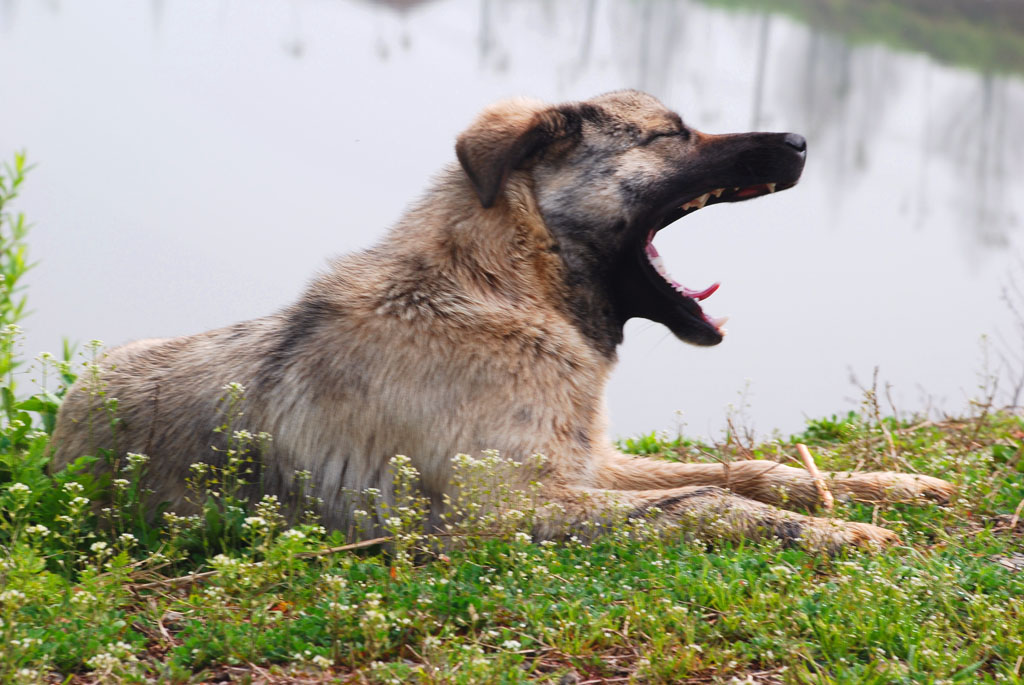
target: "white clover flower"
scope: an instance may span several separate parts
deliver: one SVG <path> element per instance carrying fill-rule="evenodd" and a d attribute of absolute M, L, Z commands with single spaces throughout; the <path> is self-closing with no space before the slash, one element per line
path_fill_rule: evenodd
<path fill-rule="evenodd" d="M 134 467 L 139 467 L 145 465 L 149 461 L 149 457 L 143 454 L 130 452 L 125 456 L 129 466 Z"/>
<path fill-rule="evenodd" d="M 218 569 L 224 570 L 225 569 L 229 569 L 233 567 L 237 567 L 241 564 L 239 560 L 222 554 L 218 554 L 210 560 L 211 565 Z"/>
<path fill-rule="evenodd" d="M 252 516 L 244 518 L 243 527 L 255 530 L 257 529 L 261 529 L 267 526 L 267 522 L 265 518 L 261 516 Z"/>
<path fill-rule="evenodd" d="M 23 592 L 15 589 L 0 591 L 0 603 L 7 605 L 8 604 L 16 604 L 25 600 L 26 596 Z"/>
<path fill-rule="evenodd" d="M 410 458 L 406 455 L 401 454 L 397 454 L 391 458 L 390 463 L 397 466 L 411 463 Z"/>
<path fill-rule="evenodd" d="M 21 668 L 15 673 L 17 681 L 25 683 L 32 683 L 41 681 L 42 677 L 41 673 L 29 668 Z"/>
<path fill-rule="evenodd" d="M 454 456 L 451 461 L 456 468 L 467 468 L 476 464 L 478 462 L 474 458 L 467 454 L 461 453 Z"/>
<path fill-rule="evenodd" d="M 347 578 L 343 576 L 339 575 L 328 574 L 323 577 L 324 582 L 329 585 L 339 588 L 344 587 L 347 583 Z"/>

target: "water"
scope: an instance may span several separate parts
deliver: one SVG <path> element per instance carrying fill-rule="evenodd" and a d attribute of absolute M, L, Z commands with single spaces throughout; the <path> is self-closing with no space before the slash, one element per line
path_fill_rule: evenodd
<path fill-rule="evenodd" d="M 616 435 L 684 426 L 688 434 L 715 435 L 723 427 L 729 403 L 759 432 L 799 430 L 805 419 L 857 407 L 860 392 L 850 376 L 867 383 L 877 365 L 899 411 L 962 410 L 985 366 L 980 337 L 988 333 L 990 366 L 1022 348 L 1001 292 L 1020 263 L 1024 87 L 1019 76 L 985 74 L 939 64 L 926 56 L 843 39 L 774 14 L 716 9 L 691 2 L 369 2 L 266 0 L 90 3 L 0 0 L 0 157 L 25 148 L 36 165 L 18 205 L 36 225 L 30 246 L 39 266 L 31 273 L 26 353 L 58 349 L 62 337 L 119 343 L 136 338 L 186 334 L 269 313 L 291 301 L 329 256 L 372 244 L 453 155 L 454 138 L 484 104 L 517 93 L 563 102 L 626 86 L 651 91 L 702 131 L 794 130 L 809 138 L 809 160 L 799 187 L 755 202 L 705 209 L 660 235 L 657 244 L 672 274 L 693 288 L 723 282 L 705 309 L 731 318 L 727 341 L 713 349 L 690 348 L 651 322 L 630 322 L 608 398 Z"/>

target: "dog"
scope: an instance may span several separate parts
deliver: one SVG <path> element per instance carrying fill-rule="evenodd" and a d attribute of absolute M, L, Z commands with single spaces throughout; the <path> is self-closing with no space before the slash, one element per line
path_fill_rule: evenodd
<path fill-rule="evenodd" d="M 616 452 L 607 435 L 603 393 L 627 319 L 641 317 L 662 324 L 683 341 L 705 347 L 723 341 L 723 321 L 705 314 L 700 303 L 714 291 L 687 289 L 666 273 L 651 240 L 660 230 L 706 205 L 747 200 L 793 187 L 804 170 L 805 138 L 793 133 L 704 134 L 692 128 L 652 96 L 628 89 L 556 107 L 528 99 L 505 100 L 486 109 L 458 138 L 453 162 L 375 247 L 336 260 L 293 305 L 271 316 L 192 336 L 138 341 L 109 351 L 97 372 L 78 381 L 67 393 L 54 433 L 54 466 L 60 468 L 82 455 L 143 453 L 151 457 L 145 479 L 154 503 L 165 502 L 177 513 L 195 512 L 185 488 L 192 462 L 223 460 L 222 404 L 226 383 L 245 386 L 237 428 L 266 431 L 273 437 L 258 453 L 262 491 L 284 499 L 296 488 L 296 471 L 309 471 L 309 489 L 321 500 L 325 526 L 352 530 L 352 510 L 343 493 L 377 487 L 386 501 L 393 494 L 388 462 L 397 453 L 412 459 L 435 526 L 452 492 L 453 455 L 491 449 L 517 461 L 542 453 L 546 461 L 533 476 L 550 513 L 536 522 L 535 537 L 558 538 L 623 511 L 653 517 L 659 526 L 689 525 L 708 538 L 778 538 L 797 545 L 838 547 L 896 542 L 895 533 L 874 525 L 809 516 L 780 507 L 814 508 L 820 495 L 808 471 L 764 460 L 680 464 Z M 955 488 L 938 478 L 889 472 L 828 474 L 828 486 L 837 496 L 870 501 L 949 499 Z"/>

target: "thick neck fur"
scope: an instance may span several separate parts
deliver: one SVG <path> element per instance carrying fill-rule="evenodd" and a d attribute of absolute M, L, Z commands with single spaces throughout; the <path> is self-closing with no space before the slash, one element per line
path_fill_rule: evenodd
<path fill-rule="evenodd" d="M 443 172 L 431 190 L 407 212 L 383 242 L 369 252 L 375 257 L 398 261 L 411 280 L 420 280 L 419 285 L 441 291 L 457 287 L 466 298 L 487 308 L 538 307 L 566 318 L 600 355 L 609 361 L 615 360 L 615 350 L 622 338 L 621 322 L 616 325 L 594 265 L 574 247 L 551 233 L 536 205 L 528 173 L 514 172 L 493 208 L 483 208 L 461 169 L 453 166 Z"/>

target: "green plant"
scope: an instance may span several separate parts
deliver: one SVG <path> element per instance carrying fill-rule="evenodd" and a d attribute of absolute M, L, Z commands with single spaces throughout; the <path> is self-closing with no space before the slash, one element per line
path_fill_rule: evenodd
<path fill-rule="evenodd" d="M 655 531 L 645 518 L 609 520 L 601 536 L 567 531 L 565 540 L 533 543 L 531 533 L 546 509 L 537 479 L 545 464 L 540 455 L 521 463 L 492 451 L 453 458 L 454 492 L 439 534 L 424 527 L 425 507 L 412 457 L 391 460 L 390 499 L 375 491 L 359 493 L 365 523 L 381 524 L 391 543 L 351 549 L 340 532 L 323 530 L 305 491 L 312 474 L 297 473 L 294 502 L 259 496 L 258 454 L 270 438 L 244 428 L 244 388 L 228 385 L 222 403 L 221 443 L 191 473 L 192 516 L 164 513 L 159 529 L 149 525 L 161 512 L 146 509 L 145 455 L 128 454 L 106 479 L 92 476 L 89 466 L 112 455 L 85 455 L 65 471 L 47 473 L 48 434 L 61 397 L 60 387 L 34 402 L 15 393 L 16 343 L 0 345 L 7 364 L 0 384 L 6 400 L 0 421 L 0 682 L 195 682 L 209 679 L 442 683 L 589 681 L 859 683 L 924 682 L 1019 682 L 1024 648 L 1024 575 L 1014 565 L 1022 542 L 1013 513 L 1024 496 L 1020 475 L 1024 420 L 985 401 L 964 418 L 935 421 L 881 416 L 874 391 L 859 413 L 810 421 L 803 435 L 754 444 L 733 425 L 717 445 L 653 433 L 619 443 L 627 451 L 664 458 L 713 461 L 764 457 L 786 462 L 795 442 L 811 442 L 824 470 L 900 465 L 952 479 L 961 489 L 958 499 L 943 507 L 839 503 L 837 516 L 882 524 L 900 532 L 906 545 L 877 556 L 853 553 L 832 558 L 780 547 L 776 542 L 710 545 L 672 531 Z M 43 390 L 49 372 L 65 386 L 75 379 L 67 346 L 61 361 L 43 357 Z M 100 393 L 100 344 L 91 344 L 81 374 Z M 14 321 L 25 312 L 24 295 L 0 300 L 0 320 Z M 24 230 L 0 255 L 24 263 Z M 96 429 L 110 422 L 114 398 L 106 398 Z M 23 160 L 4 173 L 23 174 Z M 11 181 L 0 184 L 9 203 Z"/>

